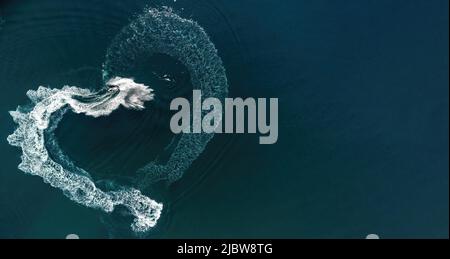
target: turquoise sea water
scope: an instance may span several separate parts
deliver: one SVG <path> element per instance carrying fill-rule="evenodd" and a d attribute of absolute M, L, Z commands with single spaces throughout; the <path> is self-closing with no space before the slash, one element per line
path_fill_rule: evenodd
<path fill-rule="evenodd" d="M 17 127 L 7 112 L 29 102 L 25 92 L 41 85 L 56 88 L 71 85 L 92 89 L 103 87 L 102 68 L 108 50 L 118 33 L 148 7 L 170 6 L 181 17 L 194 20 L 202 26 L 217 49 L 226 70 L 230 97 L 279 97 L 279 142 L 274 145 L 258 145 L 258 135 L 216 135 L 179 181 L 169 185 L 160 182 L 143 192 L 164 204 L 163 214 L 156 228 L 143 237 L 156 238 L 362 238 L 373 232 L 385 238 L 448 237 L 448 0 L 383 1 L 280 1 L 268 0 L 88 1 L 24 0 L 0 2 L 0 162 L 0 238 L 62 238 L 71 233 L 87 238 L 136 238 L 129 228 L 130 218 L 120 209 L 111 215 L 76 204 L 35 176 L 27 175 L 17 169 L 21 152 L 5 140 Z M 107 117 L 96 119 L 68 112 L 54 133 L 62 150 L 80 167 L 90 172 L 95 181 L 110 180 L 118 184 L 135 184 L 137 170 L 155 158 L 167 159 L 164 149 L 173 137 L 169 129 L 168 101 L 175 96 L 189 96 L 192 87 L 190 71 L 177 60 L 166 55 L 143 56 L 125 73 L 155 89 L 156 97 L 143 112 L 120 109 Z M 172 81 L 165 81 L 163 75 L 169 75 Z"/>

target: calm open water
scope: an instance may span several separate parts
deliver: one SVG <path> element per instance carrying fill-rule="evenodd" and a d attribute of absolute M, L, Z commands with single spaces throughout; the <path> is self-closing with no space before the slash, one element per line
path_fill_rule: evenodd
<path fill-rule="evenodd" d="M 279 97 L 279 139 L 276 145 L 258 145 L 258 135 L 216 135 L 205 151 L 192 165 L 181 180 L 170 186 L 161 185 L 154 188 L 151 197 L 165 202 L 164 213 L 158 225 L 146 238 L 364 238 L 372 232 L 384 238 L 427 238 L 448 237 L 449 201 L 449 153 L 448 0 L 352 0 L 342 1 L 320 0 L 232 0 L 124 1 L 92 0 L 0 1 L 0 238 L 62 238 L 71 233 L 87 238 L 127 238 L 135 236 L 127 230 L 128 222 L 119 215 L 108 216 L 102 212 L 80 206 L 66 198 L 61 191 L 50 187 L 38 177 L 27 175 L 17 169 L 21 152 L 5 140 L 16 126 L 7 112 L 27 102 L 26 91 L 42 85 L 57 88 L 70 85 L 94 89 L 102 86 L 102 67 L 108 47 L 117 33 L 147 7 L 170 6 L 182 17 L 197 21 L 206 31 L 218 50 L 227 72 L 230 97 Z M 66 115 L 56 132 L 61 147 L 76 164 L 92 173 L 94 180 L 110 179 L 123 183 L 134 177 L 133 172 L 158 156 L 170 140 L 168 102 L 161 100 L 138 112 L 121 109 L 109 117 L 95 119 L 73 114 Z M 130 75 L 154 88 L 156 95 L 187 95 L 191 86 L 186 68 L 168 57 L 160 56 L 151 61 L 143 61 Z M 169 74 L 178 79 L 177 84 L 168 87 L 153 75 Z"/>

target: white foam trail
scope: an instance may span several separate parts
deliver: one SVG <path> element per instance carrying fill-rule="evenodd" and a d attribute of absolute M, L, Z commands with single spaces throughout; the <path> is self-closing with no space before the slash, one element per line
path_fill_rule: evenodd
<path fill-rule="evenodd" d="M 158 9 L 150 8 L 139 15 L 117 35 L 109 47 L 104 65 L 104 79 L 111 75 L 131 74 L 136 65 L 144 57 L 151 59 L 152 55 L 156 53 L 166 54 L 178 60 L 189 70 L 193 87 L 202 91 L 203 98 L 215 97 L 221 99 L 228 95 L 228 83 L 224 66 L 216 48 L 203 28 L 194 21 L 180 17 L 169 8 L 162 8 Z M 200 133 L 202 134 L 182 134 L 180 139 L 175 144 L 174 150 L 165 164 L 153 161 L 137 171 L 139 176 L 136 182 L 141 188 L 145 188 L 160 180 L 166 180 L 174 182 L 180 179 L 184 173 L 204 150 L 214 134 Z"/>
<path fill-rule="evenodd" d="M 54 130 L 56 126 L 49 127 L 52 114 L 67 107 L 76 113 L 83 114 L 94 117 L 107 116 L 121 106 L 131 109 L 143 109 L 145 102 L 153 99 L 152 89 L 142 84 L 136 83 L 130 79 L 117 77 L 107 81 L 108 90 L 101 93 L 94 93 L 87 89 L 66 86 L 61 89 L 52 89 L 40 86 L 36 91 L 31 90 L 26 93 L 35 105 L 30 110 L 26 111 L 20 107 L 15 111 L 10 112 L 13 119 L 19 126 L 7 139 L 10 144 L 21 148 L 23 153 L 21 157 L 22 161 L 17 168 L 27 173 L 42 177 L 44 181 L 54 187 L 62 190 L 71 200 L 88 207 L 101 209 L 107 212 L 112 212 L 117 205 L 124 205 L 135 218 L 131 226 L 134 232 L 144 232 L 155 226 L 161 214 L 163 205 L 143 195 L 139 190 L 131 188 L 125 188 L 115 191 L 105 192 L 96 187 L 88 175 L 80 175 L 70 171 L 66 168 L 52 160 L 45 146 L 45 131 Z"/>

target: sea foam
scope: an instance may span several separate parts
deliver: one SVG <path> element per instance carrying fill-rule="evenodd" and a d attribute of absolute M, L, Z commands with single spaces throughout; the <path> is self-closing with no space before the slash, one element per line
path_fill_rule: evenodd
<path fill-rule="evenodd" d="M 76 173 L 56 162 L 51 158 L 45 145 L 46 141 L 45 136 L 56 128 L 56 125 L 51 125 L 52 116 L 65 109 L 69 109 L 76 113 L 94 117 L 107 116 L 120 107 L 139 110 L 144 108 L 144 103 L 153 99 L 152 89 L 142 84 L 138 84 L 131 79 L 116 77 L 107 82 L 108 90 L 95 93 L 83 88 L 66 86 L 61 89 L 52 89 L 42 86 L 35 90 L 28 90 L 27 95 L 33 103 L 32 108 L 26 109 L 20 107 L 15 111 L 10 112 L 13 119 L 19 126 L 7 139 L 9 144 L 22 148 L 21 164 L 17 167 L 26 173 L 42 177 L 44 181 L 54 187 L 62 190 L 67 197 L 76 202 L 88 207 L 100 209 L 111 213 L 118 204 L 127 208 L 134 217 L 131 228 L 136 232 L 144 232 L 155 226 L 161 214 L 163 205 L 143 195 L 139 190 L 127 187 L 115 191 L 105 192 L 96 187 L 94 183 L 87 173 L 82 175 Z"/>
<path fill-rule="evenodd" d="M 196 22 L 179 16 L 169 8 L 164 7 L 159 9 L 149 8 L 139 15 L 115 37 L 108 49 L 104 66 L 104 76 L 107 80 L 110 75 L 132 74 L 138 62 L 144 58 L 151 59 L 154 54 L 165 54 L 181 62 L 189 71 L 193 88 L 201 90 L 204 98 L 214 97 L 220 99 L 227 97 L 228 93 L 228 82 L 224 66 L 216 48 L 203 28 Z M 205 149 L 213 137 L 214 133 L 202 133 L 200 134 L 182 134 L 178 141 L 174 142 L 174 147 L 167 162 L 151 161 L 146 165 L 138 170 L 136 184 L 142 188 L 146 188 L 156 182 L 164 180 L 170 183 L 177 181 Z"/>

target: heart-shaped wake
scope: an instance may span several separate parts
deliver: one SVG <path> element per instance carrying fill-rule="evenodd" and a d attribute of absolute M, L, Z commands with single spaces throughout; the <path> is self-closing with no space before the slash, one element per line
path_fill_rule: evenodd
<path fill-rule="evenodd" d="M 62 162 L 58 163 L 50 157 L 46 144 L 57 145 L 53 132 L 67 109 L 93 117 L 106 116 L 121 106 L 130 109 L 140 110 L 144 108 L 144 103 L 153 99 L 152 90 L 145 85 L 136 83 L 131 79 L 116 77 L 116 75 L 131 74 L 134 67 L 140 58 L 148 58 L 157 53 L 166 54 L 180 61 L 189 71 L 193 87 L 202 91 L 204 97 L 225 98 L 229 92 L 225 69 L 215 47 L 202 27 L 193 21 L 179 17 L 168 8 L 161 9 L 147 9 L 117 35 L 108 49 L 103 69 L 106 88 L 98 92 L 92 92 L 87 89 L 66 86 L 61 89 L 54 89 L 39 87 L 37 91 L 31 90 L 26 93 L 33 103 L 32 107 L 19 107 L 10 113 L 14 120 L 19 126 L 13 134 L 8 137 L 9 144 L 22 148 L 22 160 L 18 169 L 30 174 L 39 176 L 52 186 L 61 189 L 73 201 L 92 208 L 99 208 L 106 212 L 112 212 L 115 206 L 124 205 L 134 217 L 132 228 L 134 232 L 145 232 L 155 226 L 161 215 L 163 205 L 145 196 L 138 189 L 125 187 L 112 191 L 103 191 L 96 187 L 89 173 L 77 167 L 57 148 L 56 154 Z M 176 143 L 171 154 L 166 163 L 160 164 L 156 161 L 152 161 L 138 171 L 137 185 L 143 190 L 158 180 L 177 181 L 204 150 L 214 134 L 183 134 Z"/>

